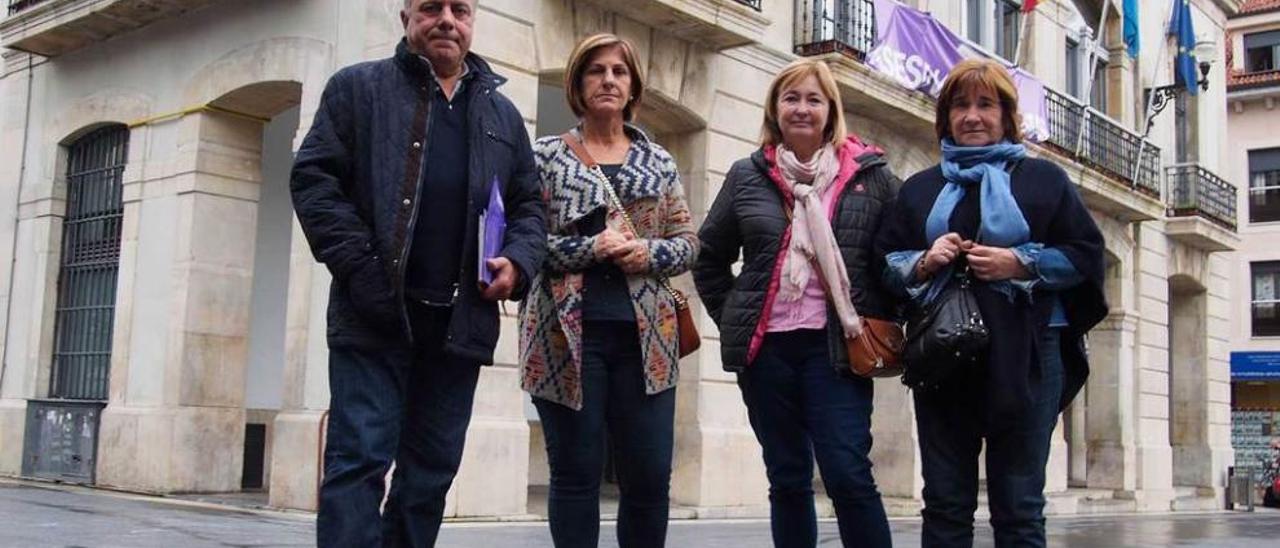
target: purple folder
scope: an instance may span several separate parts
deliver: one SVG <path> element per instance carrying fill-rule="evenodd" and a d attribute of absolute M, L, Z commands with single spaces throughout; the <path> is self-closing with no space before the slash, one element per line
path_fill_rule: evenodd
<path fill-rule="evenodd" d="M 483 287 L 493 283 L 493 274 L 486 264 L 486 260 L 498 257 L 502 250 L 506 226 L 505 209 L 501 194 L 499 182 L 496 175 L 492 182 L 489 198 L 486 208 L 480 213 L 478 236 L 478 278 Z"/>

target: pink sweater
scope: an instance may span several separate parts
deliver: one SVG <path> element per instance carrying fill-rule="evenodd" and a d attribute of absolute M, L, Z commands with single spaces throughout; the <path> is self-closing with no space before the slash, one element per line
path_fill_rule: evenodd
<path fill-rule="evenodd" d="M 791 301 L 775 300 L 768 320 L 767 332 L 784 332 L 802 329 L 824 329 L 827 324 L 827 298 L 819 277 L 820 271 L 815 265 L 803 295 L 799 300 Z M 833 184 L 828 186 L 822 197 L 822 205 L 826 210 L 828 220 L 833 216 L 836 198 L 844 188 L 843 184 Z M 780 272 L 786 272 L 785 262 Z"/>

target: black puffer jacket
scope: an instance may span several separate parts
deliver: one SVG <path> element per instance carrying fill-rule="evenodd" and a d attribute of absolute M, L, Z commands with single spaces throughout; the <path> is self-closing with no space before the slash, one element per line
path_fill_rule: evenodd
<path fill-rule="evenodd" d="M 412 244 L 413 224 L 430 220 L 416 218 L 418 200 L 431 200 L 430 192 L 422 188 L 423 174 L 433 166 L 422 164 L 435 79 L 424 62 L 409 51 L 402 40 L 393 58 L 353 65 L 339 71 L 328 81 L 310 131 L 296 155 L 291 181 L 294 208 L 314 254 L 333 273 L 328 314 L 328 341 L 331 346 L 380 347 L 392 342 L 412 339 L 404 297 L 406 260 Z M 473 53 L 466 58 L 471 74 L 461 92 L 471 94 L 468 125 L 470 157 L 457 159 L 468 164 L 469 192 L 459 294 L 450 320 L 445 351 L 457 357 L 490 364 L 499 331 L 497 304 L 481 298 L 475 283 L 465 283 L 477 278 L 477 216 L 487 203 L 491 180 L 499 180 L 508 222 L 502 254 L 518 267 L 522 281 L 513 298 L 520 299 L 532 275 L 540 270 L 545 251 L 545 208 L 524 120 L 513 104 L 496 89 L 506 81 Z"/>
<path fill-rule="evenodd" d="M 735 372 L 744 370 L 754 357 L 753 347 L 763 335 L 761 320 L 767 302 L 779 287 L 775 280 L 781 243 L 790 227 L 783 205 L 790 202 L 769 175 L 770 166 L 764 148 L 733 165 L 699 233 L 702 248 L 693 273 L 698 292 L 710 316 L 720 329 L 722 361 L 725 370 Z M 860 315 L 893 320 L 897 316 L 896 301 L 880 288 L 880 275 L 884 267 L 883 257 L 873 256 L 872 245 L 883 213 L 896 197 L 901 181 L 891 173 L 882 155 L 873 153 L 857 157 L 860 168 L 838 199 L 832 225 L 850 278 L 852 302 Z M 844 372 L 848 361 L 834 309 L 828 306 L 828 336 L 833 365 Z M 734 277 L 731 268 L 742 252 L 742 272 Z"/>

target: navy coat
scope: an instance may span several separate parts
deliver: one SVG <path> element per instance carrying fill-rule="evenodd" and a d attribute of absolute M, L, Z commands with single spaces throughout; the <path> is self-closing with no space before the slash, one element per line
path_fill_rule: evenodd
<path fill-rule="evenodd" d="M 1062 333 L 1061 350 L 1064 366 L 1064 388 L 1058 407 L 1065 408 L 1083 386 L 1089 371 L 1084 338 L 1088 331 L 1109 314 L 1104 292 L 1104 238 L 1068 176 L 1059 166 L 1046 160 L 1026 158 L 1011 170 L 1011 191 L 1030 228 L 1030 240 L 1060 250 L 1083 276 L 1084 282 L 1059 294 L 1069 323 Z M 975 280 L 973 287 L 984 320 L 991 332 L 985 372 L 959 371 L 958 375 L 987 375 L 986 393 L 972 396 L 987 403 L 989 429 L 999 429 L 1016 424 L 1031 404 L 1033 380 L 1041 375 L 1036 348 L 1050 321 L 1053 299 L 1037 288 L 1029 299 L 1021 295 L 1013 303 L 986 283 Z M 945 183 L 940 166 L 934 166 L 907 179 L 876 241 L 877 254 L 884 255 L 896 251 L 928 249 L 931 244 L 925 236 L 925 221 Z M 975 238 L 980 222 L 979 192 L 968 192 L 956 207 L 950 220 L 950 229 L 971 240 Z"/>
<path fill-rule="evenodd" d="M 404 296 L 406 264 L 416 222 L 431 222 L 417 217 L 417 201 L 432 198 L 422 187 L 423 174 L 432 167 L 421 163 L 427 145 L 431 97 L 437 84 L 425 62 L 410 52 L 402 39 L 394 57 L 350 66 L 334 74 L 327 84 L 311 128 L 296 155 L 291 181 L 294 208 L 315 257 L 333 273 L 328 316 L 329 346 L 381 347 L 389 342 L 412 340 Z M 477 252 L 478 215 L 487 203 L 491 180 L 499 180 L 508 222 L 502 255 L 514 262 L 522 277 L 513 299 L 522 299 L 532 275 L 540 270 L 545 251 L 545 210 L 524 119 L 511 102 L 497 90 L 507 79 L 495 74 L 483 59 L 470 53 L 465 60 L 472 74 L 461 92 L 471 94 L 468 125 L 470 157 L 457 159 L 468 163 L 469 190 L 460 287 L 443 348 L 450 355 L 490 364 L 499 333 L 497 304 L 481 299 L 477 285 Z"/>

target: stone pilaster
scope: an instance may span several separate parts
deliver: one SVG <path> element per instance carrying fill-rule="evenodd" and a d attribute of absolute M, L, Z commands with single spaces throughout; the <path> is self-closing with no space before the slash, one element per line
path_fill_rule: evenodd
<path fill-rule="evenodd" d="M 1109 317 L 1093 329 L 1089 338 L 1091 372 L 1087 386 L 1089 400 L 1086 409 L 1087 434 L 1087 483 L 1089 487 L 1127 491 L 1133 490 L 1136 484 L 1136 472 L 1134 414 L 1134 362 L 1137 320 L 1133 315 L 1122 311 L 1113 311 Z"/>
<path fill-rule="evenodd" d="M 172 492 L 239 490 L 244 426 L 243 406 L 254 245 L 258 201 L 262 122 L 206 111 L 188 116 L 168 127 L 174 148 L 127 176 L 119 301 L 128 305 L 117 310 L 119 352 L 113 355 L 111 395 L 100 426 L 98 484 L 134 490 Z"/>

